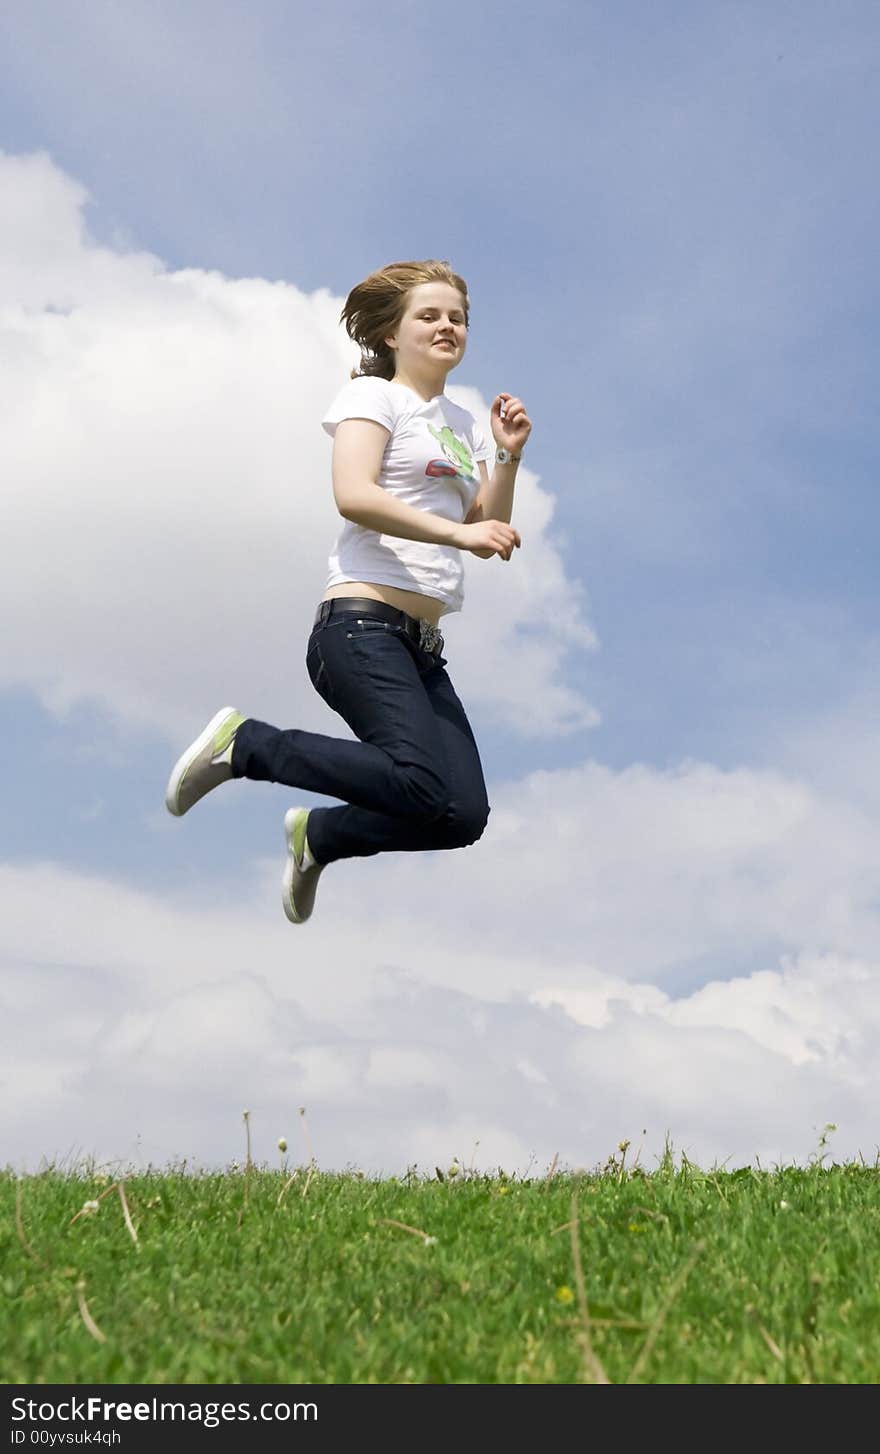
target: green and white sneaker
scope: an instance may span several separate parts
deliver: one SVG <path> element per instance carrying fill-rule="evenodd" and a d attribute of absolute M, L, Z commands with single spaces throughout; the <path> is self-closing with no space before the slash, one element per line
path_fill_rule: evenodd
<path fill-rule="evenodd" d="M 310 809 L 293 807 L 285 815 L 284 826 L 288 852 L 288 858 L 283 877 L 283 907 L 288 920 L 293 923 L 301 923 L 308 919 L 312 912 L 318 880 L 324 866 L 316 863 L 310 852 L 307 837 L 307 825 Z"/>
<path fill-rule="evenodd" d="M 169 812 L 175 816 L 182 816 L 201 798 L 211 790 L 232 777 L 231 757 L 236 731 L 245 718 L 233 708 L 225 707 L 214 716 L 196 740 L 186 749 L 173 768 L 166 790 L 165 801 Z"/>

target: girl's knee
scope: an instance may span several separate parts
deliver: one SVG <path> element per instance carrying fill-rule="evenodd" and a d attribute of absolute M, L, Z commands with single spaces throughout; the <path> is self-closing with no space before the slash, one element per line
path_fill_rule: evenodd
<path fill-rule="evenodd" d="M 451 848 L 470 846 L 477 842 L 484 832 L 491 809 L 486 801 L 477 801 L 469 804 L 453 807 L 448 817 L 446 839 L 446 846 Z"/>
<path fill-rule="evenodd" d="M 438 775 L 423 769 L 410 769 L 405 776 L 405 789 L 412 816 L 428 824 L 444 818 L 450 811 L 452 804 L 452 796 L 448 787 Z"/>

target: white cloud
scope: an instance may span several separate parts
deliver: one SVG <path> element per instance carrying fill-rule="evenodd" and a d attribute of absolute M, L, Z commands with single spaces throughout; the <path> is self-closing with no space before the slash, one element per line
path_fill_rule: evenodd
<path fill-rule="evenodd" d="M 240 1155 L 240 1109 L 252 1108 L 257 1154 L 270 1158 L 279 1129 L 288 1134 L 302 1104 L 320 1164 L 394 1171 L 461 1158 L 521 1170 L 530 1164 L 596 1165 L 628 1137 L 650 1165 L 667 1137 L 699 1163 L 806 1159 L 828 1121 L 838 1123 L 840 1154 L 874 1155 L 880 1006 L 880 897 L 877 893 L 878 831 L 873 821 L 780 775 L 720 771 L 695 763 L 667 775 L 640 767 L 616 775 L 591 763 L 576 771 L 536 774 L 497 793 L 498 824 L 476 850 L 430 856 L 430 894 L 422 856 L 337 864 L 324 875 L 314 919 L 299 931 L 286 924 L 279 905 L 280 863 L 257 863 L 233 902 L 210 889 L 164 899 L 52 864 L 0 871 L 0 917 L 7 1126 L 1 1157 L 15 1162 L 82 1149 L 109 1157 L 159 1161 L 182 1154 L 216 1164 Z"/>
<path fill-rule="evenodd" d="M 424 863 L 407 855 L 395 863 L 395 902 L 419 902 L 421 933 L 428 946 L 440 938 L 452 903 L 462 912 L 464 967 L 454 981 L 464 987 L 472 970 L 467 951 L 487 945 L 494 956 L 511 955 L 511 964 L 544 963 L 567 987 L 577 990 L 583 963 L 625 980 L 654 982 L 677 993 L 707 979 L 746 972 L 801 950 L 880 958 L 880 834 L 875 816 L 779 773 L 742 768 L 726 772 L 704 763 L 687 763 L 664 772 L 639 764 L 617 773 L 595 762 L 566 770 L 538 771 L 517 782 L 495 785 L 487 834 L 474 850 L 442 857 L 431 868 L 431 894 L 423 894 Z M 352 870 L 345 892 L 356 895 L 363 875 Z M 484 966 L 479 982 L 494 982 L 493 970 Z"/>
<path fill-rule="evenodd" d="M 876 818 L 880 812 L 880 742 L 875 725 L 880 718 L 880 642 L 874 637 L 858 642 L 855 664 L 847 681 L 839 690 L 825 693 L 808 718 L 801 716 L 795 721 L 781 721 L 774 715 L 765 728 L 766 753 L 789 773 L 807 779 L 818 792 L 857 804 L 862 812 Z M 853 642 L 855 630 L 840 634 L 839 641 Z M 844 654 L 838 644 L 838 657 Z"/>
<path fill-rule="evenodd" d="M 172 271 L 152 254 L 120 252 L 96 245 L 83 225 L 84 190 L 44 156 L 0 156 L 0 188 L 5 199 L 0 240 L 0 378 L 8 419 L 3 442 L 6 507 L 0 577 L 0 608 L 19 623 L 0 648 L 0 685 L 26 686 L 55 710 L 92 698 L 121 719 L 181 736 L 229 700 L 250 715 L 288 725 L 340 728 L 307 682 L 303 657 L 332 542 L 340 524 L 329 483 L 330 446 L 319 419 L 348 374 L 356 352 L 337 323 L 342 300 L 322 290 L 307 296 L 291 284 L 190 269 Z M 468 561 L 467 623 L 450 625 L 451 669 L 460 692 L 520 732 L 554 734 L 593 724 L 597 715 L 557 671 L 565 650 L 590 648 L 596 640 L 572 603 L 577 595 L 547 534 L 553 502 L 531 471 L 522 470 L 516 516 L 525 542 L 513 563 Z M 483 416 L 488 406 L 476 389 L 449 386 Z"/>

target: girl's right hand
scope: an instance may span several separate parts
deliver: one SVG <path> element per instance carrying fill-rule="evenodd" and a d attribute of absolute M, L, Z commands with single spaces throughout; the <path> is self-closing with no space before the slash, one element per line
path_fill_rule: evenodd
<path fill-rule="evenodd" d="M 466 550 L 483 559 L 488 559 L 497 554 L 505 560 L 510 560 L 514 548 L 521 547 L 521 538 L 517 530 L 505 522 L 493 520 L 460 525 L 456 542 L 460 549 Z"/>

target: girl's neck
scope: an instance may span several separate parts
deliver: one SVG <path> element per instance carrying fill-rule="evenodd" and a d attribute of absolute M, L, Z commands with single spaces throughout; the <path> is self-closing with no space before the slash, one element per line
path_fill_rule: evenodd
<path fill-rule="evenodd" d="M 391 381 L 404 385 L 419 395 L 427 402 L 444 392 L 445 374 L 431 377 L 417 378 L 401 371 L 397 371 Z"/>

